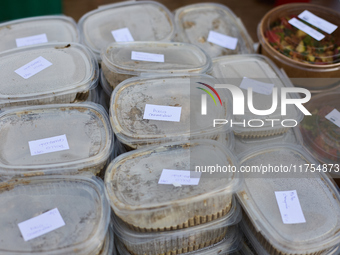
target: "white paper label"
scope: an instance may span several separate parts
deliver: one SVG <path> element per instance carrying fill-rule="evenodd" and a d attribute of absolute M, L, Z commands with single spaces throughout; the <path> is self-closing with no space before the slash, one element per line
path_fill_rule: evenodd
<path fill-rule="evenodd" d="M 164 106 L 158 105 L 146 104 L 143 119 L 157 120 L 166 121 L 180 122 L 181 112 L 182 107 Z"/>
<path fill-rule="evenodd" d="M 27 79 L 40 72 L 53 64 L 44 58 L 40 56 L 32 61 L 16 70 L 15 69 L 15 73 L 16 73 L 22 77 L 22 78 Z"/>
<path fill-rule="evenodd" d="M 66 150 L 70 149 L 69 148 L 68 142 L 66 136 L 67 135 L 59 135 L 61 136 L 57 136 L 38 140 L 33 141 L 29 141 L 29 145 L 31 156 L 33 156 L 48 153 Z"/>
<path fill-rule="evenodd" d="M 335 109 L 332 111 L 327 115 L 324 117 L 326 118 L 339 127 L 340 127 L 340 112 L 337 110 Z"/>
<path fill-rule="evenodd" d="M 253 91 L 257 93 L 267 95 L 271 95 L 274 87 L 274 84 L 271 84 L 262 82 L 244 77 L 240 85 L 240 88 L 247 90 L 248 88 L 252 88 Z"/>
<path fill-rule="evenodd" d="M 59 212 L 60 211 L 56 208 L 51 210 L 40 215 L 25 221 L 18 224 L 18 226 L 23 237 L 25 241 L 28 241 L 35 238 L 50 232 L 63 226 L 65 226 L 65 223 Z"/>
<path fill-rule="evenodd" d="M 162 54 L 157 54 L 141 52 L 132 51 L 131 54 L 131 59 L 134 60 L 144 61 L 153 62 L 164 62 L 164 55 Z"/>
<path fill-rule="evenodd" d="M 159 180 L 158 184 L 171 184 L 175 186 L 180 187 L 180 185 L 198 185 L 200 180 L 201 173 L 199 172 L 184 170 L 179 170 L 163 169 L 161 176 Z"/>
<path fill-rule="evenodd" d="M 40 34 L 38 35 L 31 36 L 27 37 L 19 38 L 16 39 L 16 43 L 17 47 L 20 47 L 32 45 L 36 44 L 47 43 L 48 41 L 46 34 Z"/>
<path fill-rule="evenodd" d="M 320 29 L 325 32 L 329 34 L 333 33 L 337 28 L 338 26 L 335 25 L 321 18 L 306 10 L 305 11 L 301 13 L 298 17 L 303 20 Z"/>
<path fill-rule="evenodd" d="M 111 31 L 112 34 L 116 42 L 129 42 L 134 41 L 134 40 L 128 28 L 122 28 L 120 29 L 119 29 Z"/>
<path fill-rule="evenodd" d="M 228 49 L 235 50 L 237 45 L 238 39 L 233 37 L 228 36 L 214 31 L 210 31 L 208 37 L 207 41 Z"/>
<path fill-rule="evenodd" d="M 308 34 L 315 39 L 319 41 L 323 39 L 325 36 L 323 34 L 312 28 L 300 21 L 295 18 L 293 18 L 288 21 L 291 25 L 292 25 L 299 29 Z"/>
<path fill-rule="evenodd" d="M 290 191 L 279 191 L 275 192 L 276 199 L 278 204 L 282 219 L 283 223 L 286 224 L 292 224 L 305 223 L 306 221 L 304 216 L 302 210 L 298 197 L 296 190 L 292 190 Z"/>

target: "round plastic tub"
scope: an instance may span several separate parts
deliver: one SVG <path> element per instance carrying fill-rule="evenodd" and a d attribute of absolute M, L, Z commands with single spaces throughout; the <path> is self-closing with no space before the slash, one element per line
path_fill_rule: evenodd
<path fill-rule="evenodd" d="M 177 32 L 177 40 L 194 44 L 200 47 L 212 57 L 216 57 L 224 55 L 237 54 L 249 54 L 254 52 L 253 47 L 253 43 L 241 20 L 228 8 L 224 5 L 212 3 L 201 3 L 199 4 L 194 4 L 182 7 L 175 11 L 175 21 Z M 210 32 L 218 32 L 217 42 L 229 41 L 229 38 L 222 37 L 224 36 L 232 37 L 232 40 L 237 40 L 236 44 L 220 46 L 220 45 L 208 41 Z"/>
<path fill-rule="evenodd" d="M 0 165 L 0 174 L 1 178 L 6 178 L 18 175 L 32 175 L 55 174 L 56 172 L 73 173 L 91 172 L 98 175 L 103 169 L 112 150 L 112 133 L 106 111 L 99 105 L 88 103 L 76 104 L 38 106 L 14 109 L 6 111 L 0 114 L 0 138 L 1 142 Z"/>
<path fill-rule="evenodd" d="M 118 84 L 127 79 L 137 75 L 151 73 L 165 73 L 169 74 L 176 73 L 205 73 L 211 69 L 211 60 L 209 56 L 197 46 L 185 43 L 159 42 L 125 42 L 123 43 L 110 43 L 107 47 L 103 48 L 101 56 L 102 62 L 101 66 L 104 76 L 111 88 L 107 91 L 108 95 Z M 161 60 L 152 57 L 146 58 L 139 56 L 132 56 L 133 52 L 148 54 L 147 57 L 151 54 L 158 54 L 159 56 L 163 56 L 163 62 L 157 62 Z"/>
<path fill-rule="evenodd" d="M 255 175 L 249 172 L 244 175 L 245 181 L 244 189 L 238 193 L 238 197 L 244 211 L 243 220 L 265 250 L 270 254 L 276 255 L 281 254 L 323 254 L 339 245 L 340 213 L 340 197 L 338 191 L 325 172 L 313 171 L 311 163 L 316 169 L 318 164 L 301 146 L 285 145 L 261 146 L 259 148 L 240 156 L 241 167 L 247 167 L 270 165 L 278 167 L 281 165 L 292 166 L 291 171 L 274 171 Z M 281 202 L 284 209 L 286 202 L 290 211 L 282 211 L 282 217 L 278 204 L 282 205 L 276 198 L 276 193 L 281 191 L 290 194 L 295 190 L 298 198 L 289 195 Z M 305 222 L 300 218 L 295 222 L 293 215 L 298 215 L 298 206 L 287 202 L 293 199 L 300 205 Z M 290 221 L 284 223 L 283 219 Z M 307 170 L 305 163 L 309 166 Z M 296 171 L 293 170 L 296 165 Z M 302 171 L 299 170 L 302 165 Z"/>
<path fill-rule="evenodd" d="M 207 98 L 207 115 L 201 115 L 201 96 L 206 93 L 199 88 L 206 88 L 202 83 L 212 86 L 217 82 L 209 75 L 191 75 L 151 76 L 131 78 L 123 82 L 113 91 L 110 104 L 110 119 L 113 130 L 119 140 L 130 150 L 140 148 L 144 146 L 170 142 L 197 139 L 211 139 L 218 140 L 220 136 L 224 136 L 229 132 L 230 128 L 226 125 L 217 125 L 213 127 L 214 119 L 229 119 L 231 112 L 230 101 L 228 95 L 222 90 L 218 91 L 222 104 L 222 106 L 218 100 L 216 106 L 211 98 Z M 146 105 L 156 106 L 173 107 L 181 108 L 179 121 L 172 119 L 163 120 L 153 119 L 146 113 L 146 118 L 144 118 Z M 166 108 L 167 113 L 172 113 Z"/>
<path fill-rule="evenodd" d="M 173 17 L 170 11 L 163 5 L 157 2 L 151 1 L 128 1 L 104 6 L 85 14 L 79 21 L 79 28 L 83 43 L 90 48 L 99 60 L 100 58 L 100 52 L 107 44 L 115 41 L 112 31 L 115 31 L 121 29 L 128 29 L 133 40 L 138 41 L 171 41 L 175 31 L 173 21 Z"/>
<path fill-rule="evenodd" d="M 318 5 L 299 3 L 297 4 L 288 4 L 277 7 L 268 12 L 262 19 L 258 27 L 258 38 L 262 47 L 262 53 L 274 61 L 279 67 L 284 69 L 287 74 L 290 78 L 298 78 L 293 80 L 294 86 L 304 87 L 314 92 L 323 91 L 334 87 L 340 85 L 340 57 L 339 53 L 340 41 L 340 29 L 338 28 L 330 34 L 318 29 L 309 23 L 299 17 L 304 17 L 303 11 L 307 11 L 337 26 L 340 26 L 340 13 L 334 10 Z M 310 28 L 312 28 L 325 36 L 325 38 L 318 41 L 309 35 L 298 29 L 290 24 L 292 18 L 294 18 Z"/>
<path fill-rule="evenodd" d="M 2 241 L 0 245 L 0 251 L 2 255 L 25 254 L 44 254 L 49 255 L 74 254 L 78 255 L 99 254 L 102 249 L 110 220 L 110 208 L 104 194 L 104 187 L 102 182 L 99 178 L 93 177 L 57 176 L 47 177 L 35 177 L 25 178 L 0 184 L 1 195 L 0 196 L 1 211 L 0 218 L 0 237 Z M 55 208 L 59 211 L 61 217 L 66 225 L 29 240 L 25 241 L 18 226 L 18 224 L 38 216 Z M 49 226 L 50 222 L 46 219 L 31 225 L 31 228 L 41 230 L 42 226 Z"/>
<path fill-rule="evenodd" d="M 94 89 L 97 85 L 99 73 L 98 65 L 90 51 L 85 47 L 77 43 L 49 43 L 44 44 L 15 49 L 0 53 L 0 75 L 2 78 L 0 82 L 0 108 L 6 108 L 16 106 L 45 104 L 81 102 L 86 100 L 89 94 L 89 90 Z"/>
<path fill-rule="evenodd" d="M 80 40 L 78 28 L 74 20 L 71 17 L 57 16 L 43 16 L 20 19 L 3 23 L 0 24 L 0 36 L 1 40 L 0 45 L 0 52 L 19 47 L 29 46 L 30 45 L 51 42 L 79 42 Z"/>
<path fill-rule="evenodd" d="M 232 194 L 241 186 L 242 180 L 237 172 L 227 171 L 212 172 L 206 171 L 209 166 L 216 166 L 217 164 L 221 167 L 238 169 L 238 162 L 230 150 L 216 141 L 206 140 L 198 140 L 194 142 L 182 143 L 170 143 L 157 147 L 149 147 L 124 154 L 114 159 L 108 167 L 105 176 L 105 182 L 108 199 L 115 214 L 131 228 L 139 232 L 172 230 L 190 227 L 208 222 L 228 214 L 232 206 Z M 178 183 L 177 177 L 162 177 L 168 184 L 159 183 L 163 170 L 175 170 L 174 174 L 184 174 L 190 171 L 191 178 L 198 178 L 198 184 L 186 185 Z"/>
<path fill-rule="evenodd" d="M 221 83 L 234 85 L 242 90 L 244 97 L 244 115 L 233 115 L 233 121 L 237 123 L 247 122 L 252 124 L 242 126 L 241 124 L 233 125 L 234 134 L 244 138 L 263 137 L 281 134 L 287 132 L 290 127 L 285 127 L 281 124 L 283 120 L 288 119 L 295 120 L 298 124 L 303 118 L 303 114 L 296 106 L 291 104 L 287 105 L 287 115 L 281 115 L 281 88 L 286 87 L 293 87 L 288 78 L 279 70 L 271 60 L 266 57 L 256 54 L 249 55 L 240 55 L 226 56 L 213 59 L 213 68 L 211 74 L 214 77 Z M 271 114 L 259 116 L 251 112 L 248 106 L 249 100 L 247 90 L 248 86 L 253 88 L 253 107 L 258 110 L 267 110 L 271 108 L 273 103 L 273 92 L 272 88 L 277 88 L 277 106 L 275 111 Z M 296 98 L 300 96 L 296 93 L 287 93 L 287 99 Z M 250 122 L 255 119 L 262 121 L 262 127 L 258 122 Z M 277 121 L 267 121 L 274 118 Z M 267 87 L 270 89 L 262 89 Z"/>

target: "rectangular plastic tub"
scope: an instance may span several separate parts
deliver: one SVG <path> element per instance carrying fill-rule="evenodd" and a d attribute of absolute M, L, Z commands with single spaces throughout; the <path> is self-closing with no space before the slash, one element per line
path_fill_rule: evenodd
<path fill-rule="evenodd" d="M 21 47 L 39 43 L 74 42 L 78 43 L 80 40 L 79 31 L 76 23 L 71 17 L 53 15 L 49 16 L 43 16 L 20 19 L 3 23 L 0 23 L 0 36 L 1 40 L 0 45 L 0 52 L 19 47 L 16 40 L 19 39 L 19 46 Z"/>
<path fill-rule="evenodd" d="M 135 41 L 171 41 L 174 36 L 175 31 L 172 13 L 163 5 L 157 2 L 151 1 L 127 1 L 104 6 L 85 14 L 78 22 L 82 40 L 82 43 L 90 48 L 99 61 L 101 49 L 110 43 L 115 41 L 111 31 L 127 28 Z"/>
<path fill-rule="evenodd" d="M 74 173 L 91 172 L 98 175 L 103 169 L 112 150 L 112 131 L 109 123 L 107 114 L 103 108 L 99 105 L 91 103 L 83 103 L 81 104 L 68 104 L 41 106 L 35 106 L 23 108 L 19 108 L 6 111 L 0 114 L 0 139 L 1 143 L 0 156 L 0 174 L 1 178 L 9 178 L 18 175 L 35 175 L 54 174 L 59 172 L 66 173 Z M 69 149 L 51 151 L 42 141 L 38 148 L 43 151 L 35 153 L 36 149 L 31 150 L 29 143 L 43 139 L 49 139 L 48 145 L 64 146 L 66 148 L 65 144 L 58 142 L 59 139 L 54 138 L 65 135 Z"/>
<path fill-rule="evenodd" d="M 271 172 L 263 175 L 255 175 L 249 172 L 244 175 L 245 179 L 244 189 L 238 193 L 238 198 L 245 213 L 243 218 L 247 223 L 253 234 L 268 253 L 273 255 L 286 254 L 320 254 L 333 249 L 339 245 L 340 213 L 340 196 L 337 189 L 326 174 L 327 169 L 319 171 L 307 170 L 304 168 L 301 173 L 299 165 L 306 167 L 306 165 L 314 164 L 317 169 L 318 163 L 306 153 L 301 146 L 286 145 L 274 146 L 263 146 L 245 154 L 240 157 L 241 167 L 252 166 L 257 166 L 269 164 L 273 166 L 288 165 L 292 164 L 297 166 L 297 171 L 284 172 L 284 171 Z M 305 221 L 304 223 L 284 224 L 275 195 L 275 191 L 291 191 L 296 190 Z"/>
<path fill-rule="evenodd" d="M 218 142 L 209 140 L 198 140 L 193 142 L 181 143 L 170 143 L 157 147 L 149 147 L 123 154 L 113 160 L 106 170 L 105 178 L 106 192 L 112 208 L 116 215 L 133 229 L 140 232 L 160 231 L 180 229 L 205 223 L 228 214 L 231 208 L 232 194 L 240 188 L 242 179 L 238 173 L 230 171 L 215 173 L 207 172 L 205 166 L 217 165 L 237 169 L 239 164 L 230 150 Z M 176 181 L 168 180 L 173 184 L 158 184 L 163 169 L 191 171 L 192 177 L 201 174 L 198 185 L 177 185 Z"/>
<path fill-rule="evenodd" d="M 110 207 L 104 195 L 104 189 L 103 182 L 97 177 L 54 176 L 46 177 L 42 176 L 40 177 L 32 177 L 0 183 L 0 202 L 1 206 L 0 223 L 0 236 L 3 241 L 0 245 L 0 251 L 2 255 L 25 254 L 63 255 L 64 254 L 77 255 L 100 254 L 101 250 L 105 250 L 105 242 L 108 238 L 107 234 L 110 218 Z M 37 237 L 28 241 L 24 241 L 19 229 L 18 224 L 27 220 L 31 219 L 55 208 L 57 208 L 65 224 L 65 225 L 46 234 Z"/>
<path fill-rule="evenodd" d="M 212 66 L 211 59 L 205 52 L 195 45 L 184 43 L 158 42 L 124 42 L 120 43 L 112 43 L 102 49 L 101 57 L 102 61 L 101 65 L 104 76 L 111 88 L 107 90 L 107 94 L 111 94 L 112 90 L 120 83 L 126 79 L 137 75 L 155 73 L 159 74 L 188 73 L 205 73 L 210 70 Z M 140 52 L 150 54 L 156 54 L 164 56 L 164 62 L 152 62 L 155 60 L 151 59 L 148 61 L 143 61 L 132 59 L 132 52 Z"/>
<path fill-rule="evenodd" d="M 213 3 L 201 3 L 199 4 L 195 4 L 184 6 L 174 11 L 175 17 L 174 19 L 177 31 L 177 40 L 194 44 L 200 47 L 204 50 L 212 57 L 234 54 L 249 54 L 254 52 L 253 46 L 253 42 L 240 19 L 228 8 L 224 5 Z M 211 31 L 216 32 L 225 36 L 236 38 L 237 42 L 235 49 L 231 47 L 229 49 L 208 41 L 209 34 Z"/>
<path fill-rule="evenodd" d="M 206 93 L 196 87 L 205 87 L 202 83 L 212 86 L 217 82 L 211 76 L 199 74 L 197 75 L 173 75 L 151 76 L 131 78 L 123 82 L 113 91 L 110 104 L 110 119 L 113 130 L 119 140 L 129 149 L 136 149 L 148 145 L 153 145 L 168 142 L 182 141 L 196 139 L 211 139 L 218 140 L 221 135 L 225 136 L 230 130 L 227 125 L 217 125 L 213 128 L 213 123 L 214 119 L 230 119 L 231 110 L 229 96 L 222 91 L 218 91 L 221 101 L 216 106 L 211 98 L 207 98 L 207 108 L 209 112 L 206 116 L 201 114 L 201 96 Z M 180 122 L 144 119 L 144 115 L 146 104 L 164 106 L 181 107 Z"/>
<path fill-rule="evenodd" d="M 89 90 L 94 89 L 97 85 L 99 73 L 98 65 L 90 51 L 85 47 L 77 43 L 49 43 L 47 44 L 35 45 L 27 47 L 15 49 L 0 53 L 0 75 L 2 78 L 0 82 L 0 108 L 7 108 L 15 106 L 63 103 L 71 103 L 84 101 L 88 98 Z M 33 62 L 32 67 L 38 69 L 38 61 L 44 65 L 44 69 L 28 78 L 24 78 L 15 71 Z M 52 65 L 46 66 L 44 62 L 48 61 Z"/>

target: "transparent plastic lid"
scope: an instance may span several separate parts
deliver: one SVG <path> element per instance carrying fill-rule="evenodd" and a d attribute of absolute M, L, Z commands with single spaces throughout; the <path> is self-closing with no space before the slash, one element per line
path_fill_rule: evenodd
<path fill-rule="evenodd" d="M 223 93 L 224 90 L 218 91 L 222 102 L 217 101 L 216 106 L 213 100 L 206 100 L 207 106 L 209 113 L 205 115 L 201 115 L 201 99 L 203 91 L 196 87 L 206 87 L 200 83 L 207 84 L 212 87 L 217 82 L 211 76 L 205 75 L 152 76 L 148 76 L 133 78 L 126 80 L 116 87 L 111 96 L 110 111 L 110 118 L 113 130 L 119 140 L 123 143 L 133 148 L 138 148 L 145 145 L 150 144 L 201 138 L 204 139 L 217 139 L 219 133 L 225 133 L 230 130 L 228 125 L 217 125 L 213 127 L 214 119 L 229 119 L 231 112 L 230 101 L 228 95 Z M 165 119 L 154 118 L 150 115 L 154 110 L 149 114 L 149 109 L 162 109 L 158 107 L 173 107 L 171 108 L 163 108 L 172 116 L 176 116 L 176 113 L 171 113 L 172 109 L 180 111 L 178 119 L 170 117 Z"/>
<path fill-rule="evenodd" d="M 249 54 L 254 52 L 253 47 L 253 43 L 249 35 L 241 21 L 230 9 L 223 5 L 212 3 L 202 3 L 198 4 L 193 4 L 180 8 L 175 11 L 175 22 L 178 34 L 178 40 L 195 44 L 203 49 L 212 57 L 216 57 L 224 55 L 237 54 Z"/>
<path fill-rule="evenodd" d="M 91 49 L 98 57 L 102 48 L 107 46 L 108 43 L 116 41 L 111 31 L 116 31 L 122 29 L 128 29 L 128 33 L 134 41 L 170 41 L 174 35 L 174 30 L 173 17 L 170 11 L 163 5 L 157 2 L 151 1 L 127 1 L 101 7 L 86 14 L 79 20 L 79 27 L 83 43 Z"/>
<path fill-rule="evenodd" d="M 306 149 L 322 163 L 331 164 L 339 164 L 340 160 L 340 104 L 339 100 L 340 92 L 331 92 L 333 93 L 320 94 L 312 97 L 312 99 L 304 106 L 309 110 L 312 115 L 308 116 L 305 116 L 300 125 L 300 130 L 303 138 L 303 142 Z"/>
<path fill-rule="evenodd" d="M 36 106 L 14 109 L 6 111 L 0 114 L 0 138 L 1 142 L 0 151 L 0 171 L 1 175 L 32 174 L 44 174 L 58 170 L 73 168 L 78 171 L 90 171 L 99 172 L 95 168 L 103 168 L 112 150 L 112 131 L 109 123 L 107 114 L 103 108 L 99 105 L 91 103 L 83 103 L 81 104 L 64 104 L 56 105 Z"/>
<path fill-rule="evenodd" d="M 278 169 L 283 165 L 288 167 L 289 171 L 272 171 L 265 174 L 255 176 L 248 172 L 244 174 L 245 182 L 243 191 L 239 192 L 238 197 L 246 214 L 254 228 L 254 235 L 260 235 L 262 244 L 266 249 L 271 251 L 275 250 L 277 254 L 316 254 L 333 247 L 339 243 L 340 211 L 340 197 L 337 189 L 326 174 L 327 169 L 313 171 L 313 167 L 318 170 L 318 163 L 300 146 L 286 145 L 274 146 L 262 146 L 245 155 L 240 156 L 241 168 L 258 166 L 256 167 L 262 167 L 270 164 Z M 284 206 L 285 202 L 280 201 L 276 199 L 276 192 L 287 192 L 296 191 L 298 198 L 297 202 L 300 206 L 301 210 L 296 205 L 288 204 L 290 212 L 279 208 L 278 204 Z M 304 220 L 300 217 L 294 216 L 302 213 Z"/>
<path fill-rule="evenodd" d="M 118 42 L 109 44 L 106 48 L 103 48 L 101 56 L 102 61 L 111 72 L 135 75 L 139 75 L 141 73 L 205 73 L 211 68 L 211 60 L 209 56 L 197 46 L 185 43 L 159 42 L 125 42 L 117 43 Z M 155 62 L 151 60 L 147 61 L 142 61 L 132 57 L 132 52 L 141 52 L 149 54 L 157 54 L 163 56 L 165 62 Z"/>
<path fill-rule="evenodd" d="M 100 179 L 95 177 L 54 176 L 49 178 L 43 177 L 37 177 L 25 178 L 5 183 L 0 183 L 0 202 L 1 206 L 0 223 L 1 226 L 0 235 L 2 241 L 0 245 L 0 252 L 5 255 L 16 254 L 82 254 L 82 255 L 99 253 L 104 241 L 108 228 L 110 217 L 110 208 L 104 194 L 104 188 L 103 183 Z M 38 216 L 55 208 L 57 208 L 61 217 L 64 221 L 65 225 L 58 228 L 47 233 L 26 241 L 24 240 L 20 230 L 18 224 Z M 54 224 L 56 223 L 48 220 L 34 223 L 31 228 L 41 228 L 41 224 Z"/>
<path fill-rule="evenodd" d="M 20 19 L 0 24 L 0 35 L 1 39 L 0 46 L 0 52 L 19 47 L 29 46 L 33 44 L 63 42 L 79 42 L 80 40 L 77 25 L 71 17 L 61 16 L 43 16 Z"/>
<path fill-rule="evenodd" d="M 0 75 L 2 78 L 0 82 L 0 106 L 13 106 L 28 102 L 37 102 L 50 103 L 62 101 L 64 97 L 70 96 L 70 100 L 77 100 L 77 93 L 86 92 L 90 89 L 94 88 L 97 84 L 99 73 L 97 64 L 91 52 L 85 47 L 77 43 L 50 43 L 14 49 L 6 52 L 0 53 Z"/>
<path fill-rule="evenodd" d="M 259 39 L 262 44 L 268 44 L 275 50 L 281 53 L 282 60 L 291 60 L 310 65 L 328 65 L 340 63 L 340 29 L 336 27 L 340 25 L 340 13 L 334 10 L 318 5 L 298 3 L 300 4 L 289 4 L 282 6 L 276 8 L 267 13 L 263 19 L 266 22 L 259 31 Z"/>
<path fill-rule="evenodd" d="M 303 113 L 293 104 L 288 104 L 286 110 L 286 115 L 281 115 L 281 88 L 286 87 L 293 87 L 287 76 L 280 71 L 271 60 L 264 56 L 257 54 L 241 55 L 226 56 L 213 59 L 213 67 L 211 75 L 217 79 L 222 83 L 232 84 L 238 87 L 242 90 L 244 97 L 244 115 L 234 115 L 232 119 L 236 122 L 248 121 L 255 119 L 259 119 L 263 121 L 262 127 L 256 127 L 237 125 L 232 126 L 236 134 L 249 131 L 271 131 L 281 127 L 281 122 L 285 119 L 292 119 L 299 123 L 303 117 Z M 267 110 L 271 108 L 273 104 L 273 88 L 277 88 L 277 105 L 276 109 L 272 114 L 259 116 L 251 112 L 248 106 L 248 97 L 247 90 L 250 86 L 253 91 L 253 107 L 257 110 Z M 300 96 L 296 93 L 286 93 L 287 99 L 296 98 Z M 267 121 L 267 119 L 275 119 L 275 122 Z"/>
<path fill-rule="evenodd" d="M 242 182 L 240 175 L 235 171 L 212 172 L 206 171 L 205 166 L 218 165 L 225 168 L 238 168 L 238 162 L 229 149 L 217 142 L 209 140 L 198 140 L 194 142 L 182 143 L 168 143 L 158 147 L 149 147 L 123 154 L 112 161 L 107 170 L 105 176 L 105 182 L 108 198 L 114 211 L 124 222 L 138 230 L 142 229 L 155 231 L 160 230 L 177 229 L 201 224 L 220 217 L 230 211 L 233 192 L 239 189 Z M 192 178 L 199 182 L 191 185 L 180 184 L 181 180 L 172 179 L 171 174 L 182 173 L 181 171 L 188 171 Z M 169 169 L 170 177 L 163 176 L 160 183 L 160 176 Z"/>

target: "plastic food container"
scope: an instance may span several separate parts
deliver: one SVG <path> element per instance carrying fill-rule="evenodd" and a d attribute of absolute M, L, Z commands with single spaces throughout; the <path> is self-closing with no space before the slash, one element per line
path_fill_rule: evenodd
<path fill-rule="evenodd" d="M 110 117 L 112 128 L 118 139 L 130 149 L 135 149 L 148 145 L 152 145 L 166 142 L 181 141 L 190 139 L 212 139 L 217 140 L 220 135 L 224 135 L 231 129 L 226 125 L 217 125 L 213 127 L 214 119 L 229 119 L 231 112 L 230 101 L 228 95 L 222 90 L 218 90 L 221 100 L 221 105 L 216 96 L 217 103 L 216 106 L 211 98 L 207 98 L 207 115 L 201 115 L 201 96 L 206 93 L 197 87 L 209 89 L 200 83 L 203 83 L 213 87 L 216 82 L 211 76 L 205 75 L 193 75 L 177 76 L 174 75 L 170 76 L 152 76 L 131 78 L 123 82 L 116 88 L 112 94 L 110 105 Z M 176 108 L 165 108 L 166 114 L 170 115 L 174 118 L 156 119 L 150 115 L 147 105 L 151 106 L 151 110 L 155 106 L 156 111 L 162 107 L 178 107 Z M 175 119 L 176 113 L 171 113 L 172 109 L 180 110 L 179 119 Z"/>
<path fill-rule="evenodd" d="M 42 176 L 26 178 L 0 184 L 1 195 L 0 196 L 1 212 L 1 229 L 0 233 L 2 241 L 0 247 L 0 252 L 5 255 L 20 254 L 75 254 L 79 255 L 96 254 L 100 254 L 106 235 L 110 219 L 110 208 L 104 194 L 104 187 L 102 181 L 95 177 L 53 176 L 47 178 Z M 24 242 L 18 224 L 38 216 L 56 208 L 65 224 L 57 229 Z M 49 218 L 49 220 L 36 223 L 30 226 L 39 230 L 45 224 L 51 224 L 53 219 Z"/>
<path fill-rule="evenodd" d="M 6 52 L 0 53 L 0 75 L 2 78 L 0 84 L 0 108 L 24 105 L 31 105 L 61 103 L 69 103 L 85 101 L 88 97 L 89 91 L 97 86 L 99 72 L 98 66 L 91 52 L 85 47 L 77 43 L 50 43 L 14 49 Z"/>
<path fill-rule="evenodd" d="M 224 55 L 237 54 L 249 54 L 254 52 L 253 46 L 253 42 L 240 19 L 228 8 L 224 5 L 212 3 L 201 3 L 199 4 L 193 4 L 180 8 L 175 11 L 175 22 L 178 35 L 177 36 L 177 40 L 194 44 L 200 47 L 208 53 L 212 57 L 216 57 Z M 214 35 L 212 41 L 209 36 L 212 33 L 219 33 Z M 228 41 L 228 46 L 223 44 Z"/>
<path fill-rule="evenodd" d="M 121 82 L 136 75 L 148 73 L 165 73 L 169 74 L 176 73 L 205 73 L 211 69 L 211 59 L 205 52 L 195 45 L 184 43 L 160 42 L 129 42 L 117 43 L 110 43 L 107 47 L 103 48 L 101 56 L 102 62 L 101 66 L 104 76 L 111 88 L 108 90 L 107 95 Z M 136 53 L 144 55 L 132 55 Z M 159 57 L 164 59 L 158 59 Z"/>
<path fill-rule="evenodd" d="M 112 228 L 109 226 L 101 251 L 99 254 L 100 255 L 117 255 L 116 251 L 115 244 L 114 234 Z"/>
<path fill-rule="evenodd" d="M 233 125 L 234 134 L 244 138 L 263 137 L 281 134 L 287 132 L 289 128 L 288 126 L 293 124 L 293 122 L 286 122 L 284 127 L 281 122 L 287 119 L 292 119 L 296 121 L 295 124 L 300 122 L 303 118 L 303 114 L 295 105 L 291 104 L 287 105 L 287 114 L 284 116 L 281 115 L 281 88 L 286 87 L 293 87 L 288 78 L 266 57 L 256 54 L 250 55 L 240 55 L 226 56 L 213 59 L 213 68 L 211 74 L 214 77 L 221 83 L 234 85 L 238 87 L 242 90 L 244 97 L 244 115 L 233 115 L 233 121 L 236 123 L 243 123 L 244 120 L 246 125 L 237 124 Z M 253 105 L 256 110 L 267 110 L 272 107 L 273 97 L 273 88 L 277 88 L 277 99 L 278 103 L 276 109 L 272 114 L 259 116 L 252 113 L 247 104 L 248 100 L 247 89 L 248 86 L 253 88 Z M 299 94 L 288 93 L 286 98 L 298 98 Z M 274 119 L 277 121 L 268 121 Z M 254 119 L 261 121 L 253 121 Z"/>
<path fill-rule="evenodd" d="M 218 243 L 225 239 L 228 244 L 223 248 L 229 251 L 237 249 L 239 238 L 238 228 L 235 225 L 240 221 L 241 217 L 239 205 L 234 201 L 231 212 L 219 219 L 200 225 L 189 228 L 155 233 L 140 233 L 127 228 L 125 224 L 114 215 L 112 216 L 112 220 L 115 232 L 119 240 L 123 245 L 128 254 L 146 255 L 175 254 L 190 253 L 204 254 L 204 248 Z"/>
<path fill-rule="evenodd" d="M 29 46 L 30 45 L 43 43 L 70 42 L 79 42 L 80 40 L 77 25 L 71 17 L 61 16 L 40 16 L 38 17 L 34 17 L 16 20 L 0 24 L 0 35 L 1 39 L 0 48 L 0 52 L 19 47 Z"/>
<path fill-rule="evenodd" d="M 112 31 L 116 31 L 122 29 L 128 29 L 128 40 L 141 41 L 171 41 L 174 35 L 175 30 L 174 28 L 173 17 L 169 10 L 163 5 L 157 2 L 151 1 L 128 1 L 124 2 L 103 6 L 84 15 L 79 21 L 79 27 L 82 39 L 82 42 L 92 50 L 99 60 L 101 49 L 107 46 L 107 44 L 116 41 Z M 126 34 L 122 34 L 123 38 L 125 38 Z"/>
<path fill-rule="evenodd" d="M 317 166 L 317 162 L 305 152 L 301 146 L 283 145 L 281 146 L 263 146 L 245 155 L 240 156 L 241 167 L 261 166 L 270 164 L 278 167 L 282 165 L 293 166 L 291 171 L 285 172 L 281 171 L 268 173 L 264 175 L 254 176 L 250 173 L 245 173 L 245 183 L 243 191 L 237 194 L 245 213 L 242 219 L 260 243 L 269 254 L 321 254 L 334 248 L 339 245 L 340 207 L 340 197 L 337 189 L 324 172 L 314 171 L 310 168 L 306 171 L 305 164 Z M 276 192 L 286 192 L 290 195 L 282 195 L 282 201 L 276 199 Z M 300 217 L 296 221 L 292 215 L 302 214 L 305 222 Z M 278 204 L 285 208 L 292 208 L 289 212 L 279 208 Z M 294 200 L 296 204 L 287 203 Z M 294 197 L 289 194 L 295 191 Z M 296 172 L 292 171 L 296 165 Z M 303 168 L 300 173 L 300 164 Z"/>
<path fill-rule="evenodd" d="M 113 210 L 117 216 L 121 219 L 132 229 L 139 232 L 172 230 L 185 228 L 209 222 L 228 214 L 232 206 L 232 195 L 243 181 L 237 172 L 207 172 L 205 166 L 217 165 L 227 168 L 238 167 L 237 161 L 229 150 L 219 142 L 208 140 L 198 140 L 194 142 L 182 143 L 170 143 L 157 147 L 149 147 L 123 154 L 112 161 L 106 171 L 105 180 L 107 195 Z M 191 171 L 192 178 L 199 178 L 198 185 L 180 185 L 177 179 L 161 177 L 170 184 L 159 184 L 163 169 L 173 170 L 180 174 L 179 170 Z"/>
<path fill-rule="evenodd" d="M 112 150 L 112 133 L 106 112 L 100 105 L 88 103 L 80 104 L 66 104 L 58 105 L 36 106 L 14 109 L 6 111 L 0 114 L 0 138 L 2 147 L 0 150 L 0 174 L 1 178 L 18 175 L 32 175 L 55 174 L 55 172 L 72 173 L 92 172 L 94 174 L 99 174 L 103 169 Z"/>
<path fill-rule="evenodd" d="M 339 54 L 340 40 L 340 29 L 338 28 L 329 34 L 300 18 L 305 16 L 304 11 L 308 11 L 313 14 L 337 26 L 340 26 L 340 13 L 334 10 L 318 5 L 300 3 L 298 4 L 286 4 L 273 9 L 266 14 L 262 19 L 258 28 L 258 38 L 262 47 L 262 53 L 272 59 L 279 67 L 284 69 L 287 74 L 290 78 L 305 78 L 303 79 L 293 79 L 294 85 L 307 88 L 312 91 L 326 90 L 338 85 L 340 81 L 340 58 Z M 315 30 L 326 37 L 315 39 L 301 30 L 290 24 L 292 18 Z M 307 19 L 312 20 L 310 17 L 306 16 Z"/>

